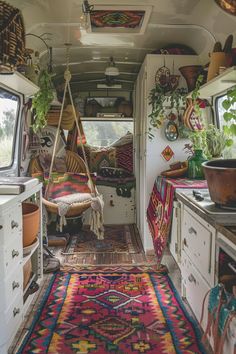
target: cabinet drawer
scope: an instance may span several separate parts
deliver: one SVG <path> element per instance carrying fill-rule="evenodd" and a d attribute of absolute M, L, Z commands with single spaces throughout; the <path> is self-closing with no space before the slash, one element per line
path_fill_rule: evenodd
<path fill-rule="evenodd" d="M 7 246 L 10 242 L 11 243 L 14 236 L 18 235 L 19 238 L 22 238 L 22 208 L 21 204 L 17 204 L 12 210 L 12 208 L 8 210 L 1 215 L 0 216 L 0 238 L 1 240 L 0 247 L 1 249 L 3 246 Z"/>
<path fill-rule="evenodd" d="M 8 310 L 4 311 L 5 312 L 0 312 L 0 319 L 1 317 L 0 326 L 0 347 L 5 343 L 7 343 L 11 337 L 15 334 L 19 326 L 23 319 L 23 297 L 17 297 Z"/>
<path fill-rule="evenodd" d="M 15 299 L 17 297 L 22 297 L 23 295 L 23 276 L 22 267 L 20 264 L 17 268 L 12 270 L 10 275 L 8 275 L 5 279 L 1 279 L 0 284 L 0 289 L 2 289 L 0 293 L 0 312 L 7 310 L 8 308 Z"/>
<path fill-rule="evenodd" d="M 183 238 L 182 242 L 183 246 L 183 249 L 208 283 L 212 286 L 214 285 L 214 268 L 215 246 L 215 229 L 204 221 L 200 219 L 200 221 L 185 209 L 183 215 L 183 225 L 182 232 Z"/>
<path fill-rule="evenodd" d="M 4 279 L 14 270 L 12 269 L 17 269 L 17 267 L 22 259 L 23 255 L 23 251 L 22 240 L 18 235 L 14 235 L 16 236 L 12 237 L 12 241 L 9 245 L 5 246 L 2 248 L 0 248 L 0 279 Z"/>
<path fill-rule="evenodd" d="M 203 301 L 206 294 L 209 291 L 210 287 L 206 282 L 201 275 L 197 270 L 187 255 L 183 251 L 182 256 L 182 293 L 186 298 L 198 321 L 200 321 L 202 309 Z M 207 318 L 207 304 L 206 302 L 204 316 L 203 327 L 205 330 Z"/>

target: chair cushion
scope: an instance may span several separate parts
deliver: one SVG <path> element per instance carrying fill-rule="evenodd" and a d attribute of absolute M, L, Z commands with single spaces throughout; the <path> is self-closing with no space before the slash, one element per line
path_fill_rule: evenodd
<path fill-rule="evenodd" d="M 48 199 L 54 199 L 68 195 L 76 193 L 89 193 L 91 192 L 88 186 L 88 177 L 86 174 L 64 173 L 55 173 L 53 172 L 51 177 L 53 182 L 50 183 L 48 191 Z M 44 181 L 45 179 L 45 184 L 49 183 L 48 177 L 46 174 Z M 95 179 L 94 175 L 92 178 Z"/>

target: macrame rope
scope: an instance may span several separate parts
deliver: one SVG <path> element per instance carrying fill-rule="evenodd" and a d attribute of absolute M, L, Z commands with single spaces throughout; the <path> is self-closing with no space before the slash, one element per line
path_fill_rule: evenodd
<path fill-rule="evenodd" d="M 60 112 L 59 120 L 56 134 L 55 141 L 53 148 L 52 158 L 49 171 L 49 182 L 46 187 L 45 193 L 46 199 L 48 196 L 48 192 L 49 186 L 51 182 L 51 177 L 56 151 L 59 136 L 60 132 L 60 129 L 63 113 L 65 102 L 66 94 L 68 89 L 68 91 L 72 107 L 72 109 L 73 115 L 79 136 L 85 165 L 86 171 L 89 181 L 89 185 L 92 193 L 96 196 L 98 195 L 97 190 L 95 187 L 89 170 L 87 158 L 84 147 L 82 143 L 82 134 L 79 125 L 72 97 L 71 89 L 70 84 L 71 76 L 72 78 L 69 68 L 69 44 L 67 44 L 66 51 L 66 69 L 64 75 L 65 82 L 65 86 L 63 96 L 62 104 Z"/>

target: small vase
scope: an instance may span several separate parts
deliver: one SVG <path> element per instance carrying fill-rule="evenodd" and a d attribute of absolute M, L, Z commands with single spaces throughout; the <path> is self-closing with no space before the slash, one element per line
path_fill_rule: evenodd
<path fill-rule="evenodd" d="M 203 161 L 204 162 L 208 160 L 204 157 L 203 152 L 202 150 L 195 150 L 195 152 L 193 156 L 189 159 L 188 164 L 188 178 L 193 179 L 204 179 L 204 174 L 202 166 Z"/>
<path fill-rule="evenodd" d="M 202 66 L 198 65 L 187 65 L 189 66 L 184 66 L 179 68 L 179 70 L 186 81 L 189 93 L 195 89 L 196 82 L 198 77 L 202 70 Z"/>

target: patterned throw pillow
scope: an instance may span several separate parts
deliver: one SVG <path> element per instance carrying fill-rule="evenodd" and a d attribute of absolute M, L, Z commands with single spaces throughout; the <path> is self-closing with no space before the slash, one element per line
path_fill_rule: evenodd
<path fill-rule="evenodd" d="M 116 147 L 116 158 L 117 166 L 118 168 L 122 168 L 127 171 L 131 173 L 133 173 L 133 144 L 131 143 L 129 143 L 124 145 Z"/>
<path fill-rule="evenodd" d="M 112 147 L 108 147 L 110 148 L 101 148 L 97 149 L 91 148 L 90 151 L 90 171 L 93 172 L 98 172 L 104 167 L 116 167 L 116 148 Z"/>
<path fill-rule="evenodd" d="M 53 199 L 57 198 L 71 194 L 80 193 L 90 193 L 90 190 L 87 183 L 88 183 L 88 177 L 86 174 L 64 173 L 65 174 L 59 173 L 54 173 L 53 171 L 52 175 L 53 183 L 50 183 L 48 193 L 48 197 L 49 199 Z M 49 182 L 48 177 L 49 176 L 45 176 L 45 181 L 46 185 Z M 95 180 L 95 176 L 92 176 L 93 180 Z"/>

